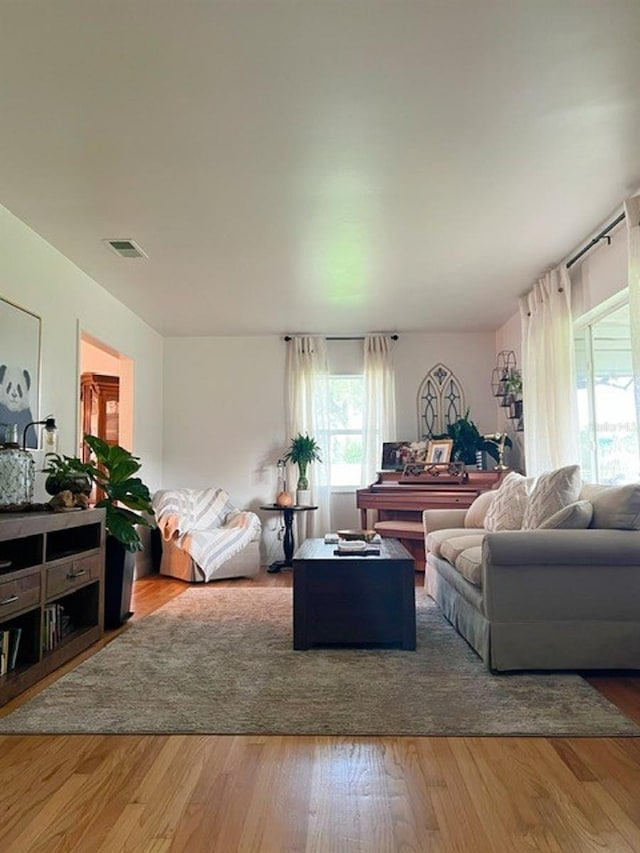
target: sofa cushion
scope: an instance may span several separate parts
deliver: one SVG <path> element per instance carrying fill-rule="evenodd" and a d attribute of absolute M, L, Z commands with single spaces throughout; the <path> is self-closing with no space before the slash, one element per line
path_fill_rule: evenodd
<path fill-rule="evenodd" d="M 455 563 L 456 570 L 467 580 L 476 587 L 482 587 L 482 545 L 478 544 L 463 550 L 458 556 Z"/>
<path fill-rule="evenodd" d="M 586 529 L 590 525 L 593 513 L 593 507 L 589 500 L 581 500 L 570 504 L 557 512 L 543 522 L 538 529 Z"/>
<path fill-rule="evenodd" d="M 566 506 L 577 501 L 580 495 L 581 485 L 580 465 L 569 465 L 540 475 L 536 480 L 527 503 L 522 524 L 522 529 L 535 529 L 540 527 L 542 523 Z"/>
<path fill-rule="evenodd" d="M 443 542 L 449 539 L 458 538 L 468 536 L 476 536 L 480 533 L 485 533 L 477 529 L 450 528 L 447 528 L 434 531 L 428 534 L 426 539 L 427 551 L 439 557 L 443 556 L 441 552 Z"/>
<path fill-rule="evenodd" d="M 440 550 L 440 556 L 447 560 L 455 566 L 459 555 L 467 549 L 474 546 L 481 545 L 484 537 L 484 531 L 479 533 L 475 531 L 475 535 L 466 535 L 454 537 L 448 537 L 441 543 Z"/>
<path fill-rule="evenodd" d="M 467 510 L 464 521 L 464 528 L 470 528 L 483 529 L 485 525 L 485 520 L 487 512 L 497 494 L 497 490 L 490 490 L 482 493 L 478 496 Z"/>
<path fill-rule="evenodd" d="M 524 476 L 516 472 L 510 472 L 502 481 L 487 511 L 485 518 L 485 529 L 490 531 L 509 530 L 517 530 L 521 528 L 524 515 L 527 504 L 527 481 Z"/>
<path fill-rule="evenodd" d="M 621 486 L 609 486 L 590 484 L 584 484 L 581 496 L 586 499 L 590 500 L 593 506 L 592 528 L 607 529 L 627 529 L 636 530 L 640 529 L 640 482 Z"/>

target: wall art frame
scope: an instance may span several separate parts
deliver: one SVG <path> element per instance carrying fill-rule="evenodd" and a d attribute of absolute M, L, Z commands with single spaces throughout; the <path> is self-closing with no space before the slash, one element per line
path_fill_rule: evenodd
<path fill-rule="evenodd" d="M 0 424 L 18 425 L 18 440 L 22 444 L 24 430 L 32 421 L 39 421 L 41 373 L 41 318 L 32 312 L 0 296 Z M 34 426 L 30 426 L 26 433 L 25 448 L 32 450 L 38 449 L 38 434 Z M 5 426 L 0 426 L 0 439 L 4 438 Z"/>

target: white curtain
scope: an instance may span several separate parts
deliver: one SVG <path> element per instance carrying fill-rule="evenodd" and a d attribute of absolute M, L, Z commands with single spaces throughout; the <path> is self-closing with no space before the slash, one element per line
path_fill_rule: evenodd
<path fill-rule="evenodd" d="M 392 343 L 389 335 L 366 335 L 364 341 L 364 447 L 362 471 L 362 484 L 367 485 L 375 481 L 377 472 L 381 468 L 382 450 L 382 442 L 396 440 L 395 377 L 392 360 Z"/>
<path fill-rule="evenodd" d="M 625 202 L 625 211 L 628 236 L 628 276 L 630 319 L 630 329 L 632 352 L 632 363 L 634 379 L 634 385 L 638 442 L 640 448 L 640 195 L 636 195 Z"/>
<path fill-rule="evenodd" d="M 330 490 L 329 486 L 330 466 L 330 449 L 328 443 L 329 411 L 329 375 L 326 342 L 324 338 L 316 336 L 294 336 L 287 344 L 286 374 L 287 378 L 287 444 L 299 433 L 313 437 L 320 447 L 321 462 L 313 462 L 308 471 L 312 502 L 319 510 L 297 515 L 302 517 L 297 529 L 306 528 L 306 536 L 321 537 L 331 531 Z M 295 493 L 298 472 L 296 466 L 289 472 L 288 483 L 289 490 Z"/>
<path fill-rule="evenodd" d="M 527 475 L 532 476 L 559 467 L 580 462 L 578 435 L 577 399 L 573 335 L 571 312 L 571 284 L 567 270 L 563 265 L 540 278 L 530 293 L 520 299 L 520 308 L 522 327 L 523 380 L 523 404 L 525 427 L 525 458 Z"/>

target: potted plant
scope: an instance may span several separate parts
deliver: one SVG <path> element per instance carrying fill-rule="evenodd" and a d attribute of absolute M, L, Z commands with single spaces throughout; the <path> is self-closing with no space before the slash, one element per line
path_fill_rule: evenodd
<path fill-rule="evenodd" d="M 523 386 L 521 370 L 515 369 L 511 369 L 505 381 L 505 392 L 518 401 L 521 397 Z"/>
<path fill-rule="evenodd" d="M 477 453 L 485 452 L 499 462 L 499 452 L 496 443 L 487 439 L 481 434 L 476 425 L 469 417 L 470 409 L 466 409 L 465 415 L 447 426 L 447 433 L 437 436 L 433 436 L 434 439 L 443 438 L 450 438 L 454 441 L 452 456 L 453 460 L 462 462 L 466 465 L 478 465 Z M 511 441 L 506 437 L 505 446 L 511 447 Z"/>
<path fill-rule="evenodd" d="M 322 461 L 320 455 L 320 448 L 316 441 L 311 436 L 300 433 L 292 439 L 289 447 L 284 457 L 285 460 L 290 461 L 298 465 L 299 473 L 297 485 L 297 500 L 298 504 L 308 503 L 310 498 L 309 491 L 309 481 L 307 475 L 308 466 L 314 461 Z"/>
<path fill-rule="evenodd" d="M 96 507 L 105 507 L 107 529 L 105 577 L 105 627 L 117 627 L 129 614 L 130 597 L 135 567 L 135 552 L 142 549 L 142 541 L 136 526 L 141 525 L 152 527 L 150 519 L 153 515 L 150 491 L 140 478 L 133 476 L 142 467 L 139 459 L 121 446 L 109 444 L 97 436 L 85 435 L 84 440 L 92 452 L 95 461 L 89 464 L 89 472 L 93 482 L 104 492 L 105 497 L 97 502 Z"/>
<path fill-rule="evenodd" d="M 89 495 L 92 488 L 92 479 L 91 474 L 92 464 L 83 462 L 78 458 L 49 452 L 45 457 L 47 464 L 41 471 L 47 474 L 45 482 L 45 488 L 48 494 L 54 496 L 65 490 L 71 491 L 74 495 L 78 494 Z"/>

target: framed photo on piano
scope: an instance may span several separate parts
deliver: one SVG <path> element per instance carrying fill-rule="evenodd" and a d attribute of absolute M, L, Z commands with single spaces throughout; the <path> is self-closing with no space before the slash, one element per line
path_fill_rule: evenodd
<path fill-rule="evenodd" d="M 453 439 L 437 439 L 429 441 L 426 462 L 429 464 L 444 465 L 448 464 L 451 457 L 453 446 Z"/>
<path fill-rule="evenodd" d="M 407 464 L 414 464 L 426 461 L 427 455 L 427 441 L 383 442 L 381 470 L 390 470 L 403 471 Z"/>

